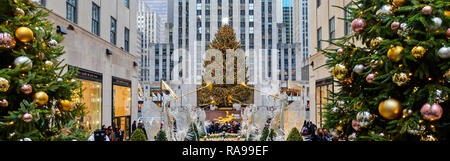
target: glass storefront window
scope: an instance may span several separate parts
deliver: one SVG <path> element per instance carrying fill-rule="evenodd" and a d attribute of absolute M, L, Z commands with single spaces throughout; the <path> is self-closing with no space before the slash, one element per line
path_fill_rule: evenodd
<path fill-rule="evenodd" d="M 322 127 L 324 125 L 324 121 L 326 121 L 326 119 L 324 116 L 326 112 L 326 111 L 325 107 L 327 103 L 331 103 L 332 101 L 327 99 L 332 96 L 331 95 L 330 91 L 332 92 L 334 87 L 333 83 L 329 80 L 324 80 L 326 81 L 316 82 L 316 113 L 317 123 L 319 127 Z"/>
<path fill-rule="evenodd" d="M 114 116 L 117 117 L 126 116 L 130 116 L 131 114 L 130 110 L 131 104 L 131 88 L 114 85 L 113 87 L 114 101 Z"/>
<path fill-rule="evenodd" d="M 98 82 L 84 80 L 80 80 L 82 84 L 82 88 L 83 90 L 82 95 L 81 102 L 84 103 L 86 108 L 84 112 L 85 116 L 80 119 L 80 121 L 85 127 L 89 131 L 94 131 L 101 128 L 102 114 L 102 84 Z"/>

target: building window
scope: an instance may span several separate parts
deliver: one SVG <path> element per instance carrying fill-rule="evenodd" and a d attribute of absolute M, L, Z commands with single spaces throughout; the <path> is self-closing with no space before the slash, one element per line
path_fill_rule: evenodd
<path fill-rule="evenodd" d="M 113 119 L 113 125 L 119 126 L 124 132 L 124 140 L 129 138 L 131 134 L 130 133 L 131 127 L 130 129 L 131 123 L 131 81 L 125 80 L 120 79 L 113 77 L 113 89 L 112 93 L 113 107 L 112 113 Z"/>
<path fill-rule="evenodd" d="M 130 33 L 129 35 L 130 30 L 129 29 L 125 27 L 124 36 L 124 45 L 125 51 L 129 52 L 129 48 L 130 44 L 129 45 L 130 41 Z"/>
<path fill-rule="evenodd" d="M 329 92 L 334 92 L 334 87 L 333 83 L 331 79 L 329 79 L 325 80 L 316 82 L 315 102 L 317 123 L 319 127 L 322 127 L 324 125 L 326 109 L 325 108 L 328 103 L 332 103 L 330 102 L 332 101 L 327 99 L 331 97 L 331 93 Z"/>
<path fill-rule="evenodd" d="M 322 41 L 321 43 L 322 39 L 322 28 L 320 27 L 317 31 L 317 47 L 318 49 L 322 49 Z"/>
<path fill-rule="evenodd" d="M 332 41 L 334 40 L 331 40 L 335 38 L 335 17 L 332 17 L 329 21 L 329 40 Z"/>
<path fill-rule="evenodd" d="M 316 0 L 317 6 L 317 8 L 319 8 L 321 4 L 321 0 Z"/>
<path fill-rule="evenodd" d="M 345 19 L 344 23 L 345 27 L 344 25 L 345 31 L 345 35 L 347 35 L 351 33 L 352 32 L 351 27 L 351 22 L 350 24 L 349 20 L 351 17 L 350 12 L 348 10 L 351 4 L 350 4 L 345 7 L 347 11 L 345 11 L 344 19 Z"/>
<path fill-rule="evenodd" d="M 116 45 L 117 24 L 116 18 L 115 20 L 112 16 L 111 18 L 111 22 L 110 37 L 110 42 L 115 45 Z"/>
<path fill-rule="evenodd" d="M 66 12 L 67 16 L 66 18 L 70 21 L 74 23 L 77 23 L 77 0 L 67 0 L 66 3 Z"/>
<path fill-rule="evenodd" d="M 130 4 L 129 0 L 124 0 L 124 3 L 127 8 L 129 8 L 129 4 L 130 6 L 129 2 Z"/>
<path fill-rule="evenodd" d="M 100 7 L 98 6 L 94 3 L 92 3 L 92 33 L 98 36 L 100 36 L 100 23 L 99 25 L 100 17 Z"/>

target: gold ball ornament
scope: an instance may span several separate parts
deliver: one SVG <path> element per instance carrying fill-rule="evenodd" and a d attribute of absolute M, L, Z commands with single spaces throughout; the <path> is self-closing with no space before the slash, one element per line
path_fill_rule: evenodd
<path fill-rule="evenodd" d="M 426 49 L 422 46 L 415 46 L 411 51 L 412 55 L 416 58 L 420 58 L 423 57 L 426 51 Z"/>
<path fill-rule="evenodd" d="M 406 73 L 395 73 L 392 79 L 393 82 L 399 86 L 403 86 L 404 85 L 410 80 L 407 75 Z"/>
<path fill-rule="evenodd" d="M 2 77 L 0 77 L 0 92 L 7 92 L 10 86 L 9 81 L 6 79 Z"/>
<path fill-rule="evenodd" d="M 398 100 L 390 98 L 384 101 L 379 104 L 379 112 L 382 117 L 389 120 L 393 120 L 399 117 L 399 116 L 402 112 L 402 108 L 401 104 Z"/>
<path fill-rule="evenodd" d="M 408 1 L 406 0 L 393 0 L 392 3 L 395 7 L 401 7 Z"/>
<path fill-rule="evenodd" d="M 63 111 L 69 111 L 72 107 L 72 103 L 68 100 L 62 100 L 61 102 L 60 100 L 60 104 L 61 106 Z"/>
<path fill-rule="evenodd" d="M 389 50 L 387 54 L 387 58 L 388 57 L 390 61 L 395 62 L 399 62 L 401 59 L 402 58 L 401 55 L 404 49 L 402 46 L 395 46 L 397 47 L 393 47 L 390 49 Z"/>
<path fill-rule="evenodd" d="M 48 95 L 44 92 L 40 91 L 42 92 L 37 92 L 34 96 L 34 98 L 36 102 L 37 105 L 42 106 L 48 103 L 48 99 L 49 99 Z"/>
<path fill-rule="evenodd" d="M 217 106 L 217 103 L 214 99 L 213 101 L 212 99 L 211 104 L 215 106 L 216 104 Z"/>
<path fill-rule="evenodd" d="M 373 47 L 374 47 L 381 43 L 384 39 L 382 37 L 378 37 L 372 40 L 371 41 L 370 46 Z"/>
<path fill-rule="evenodd" d="M 336 64 L 332 72 L 332 74 L 336 79 L 343 80 L 348 72 L 348 69 L 342 64 Z"/>
<path fill-rule="evenodd" d="M 27 43 L 34 39 L 34 35 L 32 30 L 26 27 L 18 27 L 20 28 L 16 29 L 15 35 L 17 39 L 24 43 Z"/>

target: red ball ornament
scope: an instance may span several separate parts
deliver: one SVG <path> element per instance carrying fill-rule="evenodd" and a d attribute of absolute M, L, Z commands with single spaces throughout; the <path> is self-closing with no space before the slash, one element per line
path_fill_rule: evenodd
<path fill-rule="evenodd" d="M 22 116 L 22 120 L 27 123 L 31 122 L 33 118 L 33 116 L 31 114 L 27 113 Z"/>
<path fill-rule="evenodd" d="M 425 15 L 431 15 L 433 10 L 431 6 L 426 6 L 422 8 L 422 13 Z"/>
<path fill-rule="evenodd" d="M 366 80 L 368 83 L 372 83 L 376 76 L 376 74 L 372 73 L 368 75 L 367 74 Z"/>
<path fill-rule="evenodd" d="M 390 27 L 391 27 L 391 29 L 395 31 L 396 30 L 398 30 L 400 26 L 400 22 L 393 22 Z"/>
<path fill-rule="evenodd" d="M 340 49 L 337 50 L 337 52 L 339 55 L 343 55 L 344 51 L 341 47 Z"/>
<path fill-rule="evenodd" d="M 26 95 L 30 95 L 28 94 L 32 93 L 32 86 L 28 84 L 23 85 L 20 89 L 21 91 L 21 92 L 25 94 Z"/>
<path fill-rule="evenodd" d="M 434 121 L 438 120 L 442 117 L 443 111 L 442 107 L 438 104 L 436 103 L 431 106 L 431 105 L 427 103 L 428 104 L 423 105 L 420 111 L 422 115 L 422 117 L 426 120 L 430 121 Z"/>
<path fill-rule="evenodd" d="M 352 30 L 357 33 L 361 32 L 364 28 L 366 24 L 364 20 L 365 19 L 360 18 L 356 18 L 358 19 L 353 20 L 351 24 Z"/>

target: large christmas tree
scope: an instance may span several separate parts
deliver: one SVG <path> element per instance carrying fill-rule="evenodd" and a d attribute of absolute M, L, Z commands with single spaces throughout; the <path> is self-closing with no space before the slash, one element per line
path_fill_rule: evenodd
<path fill-rule="evenodd" d="M 64 70 L 67 66 L 60 66 L 61 62 L 57 58 L 64 54 L 63 47 L 57 44 L 62 40 L 62 35 L 51 33 L 54 31 L 53 24 L 44 18 L 49 14 L 35 2 L 28 0 L 0 0 L 0 73 L 0 140 L 61 140 L 61 138 L 74 139 L 68 136 L 72 132 L 67 125 L 77 126 L 74 122 L 77 116 L 82 116 L 83 105 L 78 103 L 72 103 L 73 97 L 78 97 L 74 91 L 80 91 L 80 83 L 75 80 L 77 72 L 74 69 Z"/>
<path fill-rule="evenodd" d="M 345 20 L 351 23 L 351 27 L 354 32 L 351 35 L 329 42 L 336 45 L 338 49 L 324 51 L 329 59 L 326 65 L 332 69 L 332 73 L 341 90 L 332 94 L 332 103 L 327 105 L 326 122 L 325 127 L 339 129 L 349 140 L 422 140 L 426 141 L 439 140 L 449 140 L 450 132 L 450 119 L 448 95 L 450 94 L 450 46 L 449 42 L 450 34 L 450 1 L 446 0 L 361 0 L 353 2 L 353 7 L 347 8 L 342 8 L 351 14 L 352 18 Z M 355 46 L 354 41 L 363 43 Z"/>
<path fill-rule="evenodd" d="M 235 103 L 247 103 L 250 99 L 252 95 L 252 90 L 248 88 L 242 87 L 241 83 L 248 83 L 248 79 L 247 76 L 245 82 L 237 82 L 237 75 L 238 71 L 237 58 L 233 60 L 227 60 L 227 50 L 236 50 L 241 49 L 241 44 L 236 40 L 236 36 L 232 28 L 228 25 L 224 25 L 215 35 L 215 39 L 209 44 L 209 49 L 215 49 L 219 50 L 222 54 L 223 58 L 223 82 L 226 82 L 225 78 L 226 78 L 227 61 L 234 61 L 234 84 L 214 84 L 212 89 L 205 88 L 199 91 L 198 94 L 199 105 L 216 105 L 222 107 L 231 107 Z M 204 66 L 206 66 L 212 63 L 210 61 L 206 61 Z M 203 82 L 203 86 L 205 86 L 207 82 Z M 239 69 L 247 71 L 247 67 L 246 69 Z"/>

